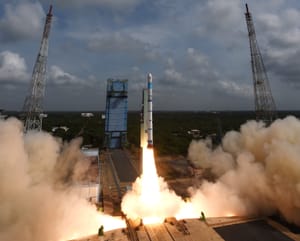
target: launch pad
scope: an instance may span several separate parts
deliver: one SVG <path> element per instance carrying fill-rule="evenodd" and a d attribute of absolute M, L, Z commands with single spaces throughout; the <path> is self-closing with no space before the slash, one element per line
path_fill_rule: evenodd
<path fill-rule="evenodd" d="M 128 220 L 126 228 L 105 232 L 103 237 L 95 235 L 75 240 L 78 241 L 94 241 L 98 240 L 123 241 L 204 241 L 240 241 L 245 240 L 268 241 L 285 241 L 300 240 L 300 235 L 292 232 L 288 230 L 284 227 L 268 218 L 255 219 L 251 218 L 235 217 L 228 217 L 224 218 L 209 218 L 205 220 L 195 219 L 187 219 L 178 221 L 174 218 L 168 218 L 163 224 L 156 224 L 135 226 L 132 221 Z"/>

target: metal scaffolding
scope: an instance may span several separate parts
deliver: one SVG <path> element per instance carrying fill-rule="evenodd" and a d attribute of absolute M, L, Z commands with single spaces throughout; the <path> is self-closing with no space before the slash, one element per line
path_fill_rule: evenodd
<path fill-rule="evenodd" d="M 29 92 L 24 102 L 23 109 L 23 114 L 25 118 L 25 131 L 32 130 L 36 130 L 40 131 L 42 128 L 42 118 L 46 116 L 43 113 L 42 103 L 43 101 L 45 89 L 46 71 L 46 66 L 48 54 L 48 41 L 50 32 L 52 16 L 52 5 L 50 5 L 49 11 L 46 17 L 46 19 L 42 39 L 40 48 L 34 67 L 30 87 Z"/>
<path fill-rule="evenodd" d="M 248 31 L 250 47 L 251 57 L 251 62 L 253 77 L 254 89 L 255 101 L 255 105 L 256 119 L 261 120 L 269 124 L 277 117 L 276 107 L 271 91 L 268 78 L 266 71 L 260 51 L 256 38 L 255 30 L 253 22 L 251 13 L 249 11 L 247 3 L 246 5 L 246 12 L 245 14 Z"/>

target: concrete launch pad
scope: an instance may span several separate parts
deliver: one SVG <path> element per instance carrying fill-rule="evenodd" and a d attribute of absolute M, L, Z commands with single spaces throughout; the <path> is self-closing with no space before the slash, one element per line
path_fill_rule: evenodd
<path fill-rule="evenodd" d="M 279 224 L 267 218 L 256 219 L 237 217 L 231 217 L 227 218 L 208 218 L 206 222 L 198 219 L 187 219 L 178 221 L 174 218 L 169 218 L 162 224 L 142 225 L 135 227 L 132 226 L 131 221 L 127 221 L 127 228 L 105 232 L 104 236 L 99 237 L 96 235 L 76 240 L 77 241 L 95 241 L 99 240 L 120 241 L 225 241 L 246 241 L 244 240 L 266 241 L 270 240 L 275 241 L 283 241 L 300 240 L 300 235 L 292 233 Z"/>

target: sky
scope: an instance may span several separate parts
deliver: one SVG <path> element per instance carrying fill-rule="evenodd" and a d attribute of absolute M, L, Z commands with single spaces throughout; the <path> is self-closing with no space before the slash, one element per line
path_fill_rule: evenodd
<path fill-rule="evenodd" d="M 197 111 L 220 110 L 254 110 L 254 101 L 249 44 L 245 19 L 245 0 L 86 0 L 0 0 L 0 109 L 21 111 L 25 97 L 28 93 L 34 63 L 39 50 L 45 17 L 52 2 L 54 15 L 50 34 L 44 107 L 45 111 L 58 110 L 101 111 L 105 109 L 106 87 L 107 78 L 128 79 L 129 87 L 128 105 L 130 110 L 139 110 L 141 105 L 142 90 L 146 85 L 147 72 L 151 72 L 153 76 L 153 110 L 193 110 Z M 258 42 L 267 71 L 271 88 L 276 105 L 279 110 L 298 110 L 300 101 L 300 0 L 248 0 L 249 9 L 253 17 Z"/>

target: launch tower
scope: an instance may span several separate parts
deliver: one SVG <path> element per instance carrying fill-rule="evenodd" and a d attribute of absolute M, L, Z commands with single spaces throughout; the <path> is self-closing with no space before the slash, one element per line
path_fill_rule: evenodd
<path fill-rule="evenodd" d="M 250 47 L 251 57 L 251 61 L 253 77 L 254 89 L 255 101 L 255 105 L 256 119 L 261 120 L 269 124 L 276 118 L 276 108 L 274 100 L 271 91 L 266 71 L 260 51 L 256 38 L 255 30 L 253 22 L 251 13 L 249 11 L 247 3 L 246 5 L 246 12 L 245 14 L 248 31 Z"/>
<path fill-rule="evenodd" d="M 43 113 L 42 103 L 44 95 L 45 88 L 46 72 L 46 67 L 48 52 L 48 42 L 51 25 L 52 17 L 52 5 L 50 5 L 49 11 L 46 17 L 46 19 L 42 39 L 40 49 L 34 66 L 33 71 L 30 87 L 28 95 L 25 99 L 23 109 L 23 114 L 25 118 L 25 131 L 32 130 L 36 130 L 40 131 L 42 128 L 42 119 L 45 115 Z"/>
<path fill-rule="evenodd" d="M 127 114 L 128 110 L 127 108 L 128 102 L 127 97 L 128 99 L 128 80 L 118 80 L 108 79 L 107 84 L 106 108 L 105 121 L 105 147 L 112 149 L 117 149 L 123 147 L 127 142 Z"/>

